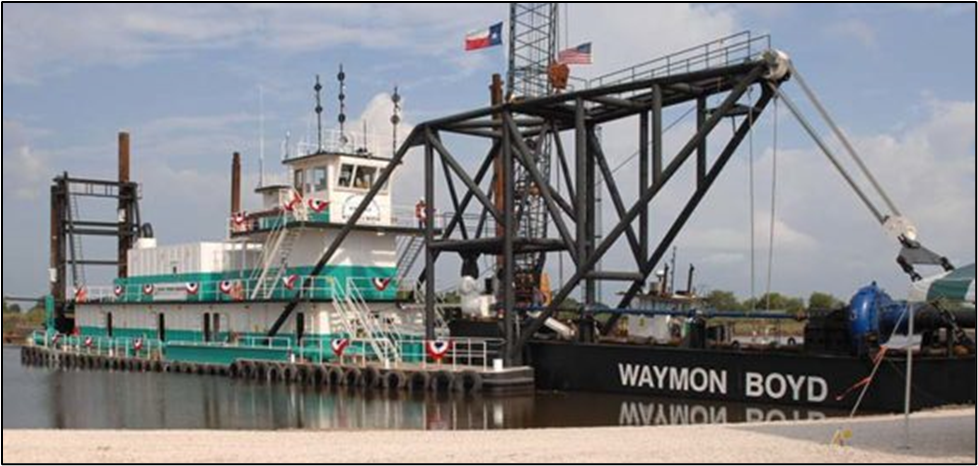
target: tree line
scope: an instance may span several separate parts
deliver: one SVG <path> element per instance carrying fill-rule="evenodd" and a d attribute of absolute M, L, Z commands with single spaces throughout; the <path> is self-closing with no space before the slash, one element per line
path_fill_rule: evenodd
<path fill-rule="evenodd" d="M 815 292 L 806 300 L 802 298 L 786 296 L 779 293 L 767 294 L 755 299 L 740 299 L 735 293 L 727 291 L 712 291 L 704 300 L 708 307 L 718 311 L 746 312 L 751 311 L 780 311 L 795 315 L 801 315 L 813 310 L 834 310 L 844 306 L 844 302 L 829 293 Z"/>

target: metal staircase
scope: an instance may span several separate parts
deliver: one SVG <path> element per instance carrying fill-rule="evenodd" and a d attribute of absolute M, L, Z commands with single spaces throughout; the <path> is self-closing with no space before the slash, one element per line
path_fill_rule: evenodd
<path fill-rule="evenodd" d="M 78 197 L 69 193 L 68 196 L 70 204 L 70 209 L 68 209 L 68 227 L 71 232 L 69 236 L 71 252 L 71 266 L 73 282 L 73 286 L 77 289 L 84 287 L 86 282 L 84 264 L 83 266 L 84 254 L 83 241 L 81 235 L 75 234 L 76 225 L 75 220 L 81 217 Z"/>
<path fill-rule="evenodd" d="M 425 248 L 424 238 L 420 237 L 413 236 L 403 239 L 398 249 L 398 257 L 396 265 L 397 271 L 396 282 L 400 283 L 405 280 L 421 255 Z"/>
<path fill-rule="evenodd" d="M 330 279 L 334 299 L 332 301 L 334 312 L 331 316 L 331 322 L 338 322 L 340 327 L 352 338 L 362 338 L 366 340 L 381 363 L 396 363 L 402 361 L 402 356 L 396 342 L 396 336 L 389 327 L 372 314 L 360 290 L 350 280 L 346 284 L 345 289 L 338 287 L 334 281 Z"/>
<path fill-rule="evenodd" d="M 265 299 L 271 298 L 288 269 L 288 262 L 299 235 L 298 230 L 287 228 L 287 216 L 283 215 L 280 222 L 269 235 L 263 248 L 260 261 L 260 267 L 252 276 L 250 282 L 256 283 L 249 299 L 255 300 L 261 297 Z"/>

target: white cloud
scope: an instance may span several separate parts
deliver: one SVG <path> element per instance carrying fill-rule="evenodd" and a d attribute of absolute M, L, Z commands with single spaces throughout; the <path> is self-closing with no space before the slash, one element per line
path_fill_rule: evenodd
<path fill-rule="evenodd" d="M 573 44 L 590 41 L 594 42 L 595 66 L 575 69 L 575 73 L 583 77 L 600 75 L 720 38 L 739 31 L 735 11 L 730 8 L 687 3 L 571 3 L 569 7 L 569 26 L 570 30 L 569 39 Z"/>
<path fill-rule="evenodd" d="M 876 29 L 866 22 L 855 18 L 851 18 L 832 23 L 826 28 L 825 34 L 829 37 L 845 40 L 850 40 L 855 41 L 868 49 L 874 49 L 878 47 L 878 37 Z"/>
<path fill-rule="evenodd" d="M 3 119 L 3 180 L 5 191 L 10 190 L 18 198 L 22 200 L 37 200 L 45 191 L 47 185 L 44 181 L 51 175 L 48 164 L 48 155 L 33 148 L 32 142 L 34 138 L 43 135 L 44 131 L 30 128 L 19 122 L 11 120 Z"/>
<path fill-rule="evenodd" d="M 126 66 L 194 51 L 250 46 L 290 53 L 331 50 L 345 45 L 374 50 L 396 51 L 413 56 L 444 61 L 466 73 L 485 66 L 486 60 L 479 54 L 460 55 L 461 39 L 466 31 L 506 18 L 507 8 L 497 4 L 442 3 L 435 6 L 428 4 L 324 4 L 294 5 L 60 5 L 56 6 L 6 5 L 3 23 L 3 73 L 5 82 L 38 82 L 48 75 L 66 72 L 89 65 Z M 609 4 L 587 3 L 570 5 L 571 40 L 594 40 L 599 64 L 585 73 L 613 70 L 729 34 L 737 29 L 734 9 L 687 4 Z"/>
<path fill-rule="evenodd" d="M 779 19 L 785 17 L 797 8 L 798 4 L 792 3 L 768 2 L 764 3 L 739 3 L 735 4 L 737 9 L 750 14 L 755 15 L 767 20 Z"/>
<path fill-rule="evenodd" d="M 36 83 L 50 75 L 68 72 L 81 67 L 96 65 L 126 66 L 191 52 L 239 47 L 257 47 L 288 53 L 330 50 L 342 46 L 357 46 L 369 49 L 393 50 L 420 56 L 444 58 L 448 51 L 458 49 L 462 36 L 472 17 L 494 17 L 501 8 L 493 5 L 452 4 L 439 6 L 404 4 L 327 3 L 308 5 L 170 5 L 123 4 L 101 5 L 5 5 L 3 19 L 3 77 L 5 83 Z"/>
<path fill-rule="evenodd" d="M 916 222 L 925 245 L 960 263 L 972 263 L 975 256 L 975 102 L 929 101 L 926 106 L 930 110 L 925 120 L 893 134 L 851 135 L 855 145 L 872 171 L 906 216 Z M 906 278 L 893 263 L 899 246 L 884 233 L 820 152 L 813 148 L 785 149 L 781 154 L 781 182 L 779 220 L 790 223 L 797 231 L 817 239 L 824 246 L 807 254 L 791 254 L 779 245 L 778 252 L 788 252 L 796 263 L 779 261 L 780 276 L 788 282 L 800 284 L 812 279 L 821 288 L 839 292 L 860 283 L 878 279 L 898 295 L 905 289 Z M 832 274 L 813 274 L 812 270 L 833 270 Z M 785 125 L 785 131 L 801 131 L 792 125 Z M 769 155 L 760 162 L 766 166 L 770 161 Z"/>

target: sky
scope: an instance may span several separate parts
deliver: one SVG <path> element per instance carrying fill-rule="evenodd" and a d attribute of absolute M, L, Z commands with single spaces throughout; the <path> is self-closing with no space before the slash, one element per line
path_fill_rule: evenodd
<path fill-rule="evenodd" d="M 117 131 L 133 132 L 133 178 L 142 184 L 142 211 L 164 245 L 224 238 L 227 213 L 230 154 L 243 152 L 248 186 L 257 186 L 260 122 L 264 120 L 266 161 L 274 166 L 287 133 L 295 140 L 311 135 L 314 78 L 322 75 L 327 121 L 336 121 L 337 67 L 346 68 L 350 125 L 389 135 L 390 94 L 396 85 L 404 97 L 405 126 L 485 105 L 490 74 L 506 70 L 504 47 L 470 54 L 461 51 L 465 33 L 507 19 L 506 4 L 217 4 L 195 5 L 108 4 L 57 5 L 4 3 L 3 10 L 2 266 L 4 295 L 41 296 L 47 279 L 48 186 L 54 175 L 65 171 L 90 177 L 113 177 Z M 592 77 L 740 31 L 771 35 L 774 46 L 788 52 L 908 217 L 916 221 L 924 243 L 962 265 L 975 262 L 975 4 L 586 4 L 572 4 L 562 12 L 562 46 L 594 42 L 596 65 L 573 70 L 576 77 Z M 775 119 L 770 111 L 755 133 L 754 151 L 742 150 L 678 241 L 680 269 L 696 263 L 700 290 L 731 289 L 744 296 L 766 290 L 769 271 L 773 289 L 804 297 L 817 289 L 844 297 L 875 280 L 903 296 L 908 282 L 894 262 L 898 246 L 879 228 L 808 138 L 782 108 Z M 415 199 L 421 193 L 420 159 L 412 158 L 394 184 L 400 198 Z M 616 166 L 634 152 L 621 127 L 606 130 L 607 152 Z M 620 248 L 603 265 L 611 271 L 631 267 Z M 692 125 L 681 120 L 667 146 L 679 144 Z M 676 208 L 683 193 L 671 193 L 661 199 L 662 209 Z M 749 201 L 752 153 L 756 206 Z M 772 217 L 776 231 L 772 256 L 767 245 Z M 789 82 L 785 91 L 801 101 L 800 89 Z M 109 246 L 85 243 L 90 255 Z M 624 195 L 634 199 L 638 190 L 625 184 Z M 774 150 L 775 120 L 779 143 Z"/>

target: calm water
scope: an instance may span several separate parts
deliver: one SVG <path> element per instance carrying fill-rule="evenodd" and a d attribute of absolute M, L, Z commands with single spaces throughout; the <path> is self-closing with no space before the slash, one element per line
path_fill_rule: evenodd
<path fill-rule="evenodd" d="M 412 396 L 399 394 L 361 393 L 330 391 L 233 381 L 229 379 L 176 375 L 93 372 L 64 372 L 21 367 L 19 350 L 4 348 L 2 358 L 2 429 L 111 429 L 334 430 L 480 430 L 561 427 L 628 426 L 755 422 L 789 420 L 820 419 L 841 414 L 798 408 L 782 408 L 583 394 L 546 394 L 505 398 Z"/>

